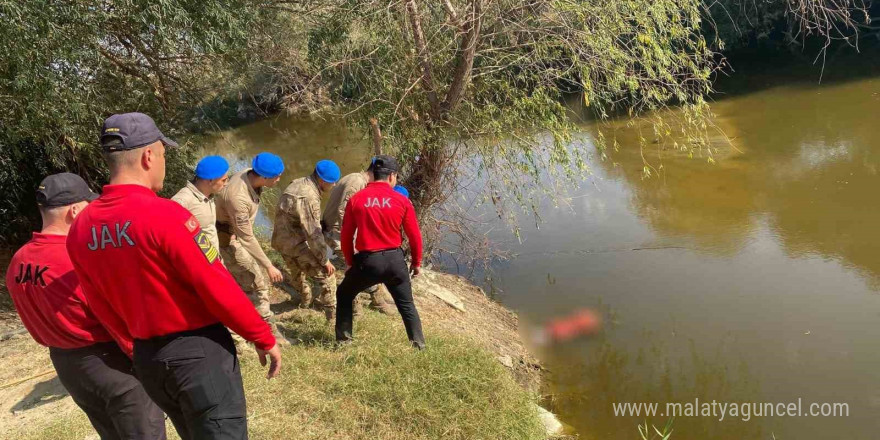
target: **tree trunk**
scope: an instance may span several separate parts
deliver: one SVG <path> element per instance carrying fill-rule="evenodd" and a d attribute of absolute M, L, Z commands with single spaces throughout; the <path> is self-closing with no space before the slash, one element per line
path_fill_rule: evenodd
<path fill-rule="evenodd" d="M 481 29 L 482 17 L 481 0 L 473 0 L 469 18 L 464 26 L 466 34 L 462 37 L 459 48 L 459 57 L 453 79 L 442 106 L 442 111 L 444 114 L 454 110 L 456 106 L 460 103 L 463 97 L 465 89 L 469 85 L 475 56 Z"/>
<path fill-rule="evenodd" d="M 431 117 L 435 120 L 439 119 L 440 110 L 440 106 L 433 81 L 432 72 L 432 64 L 422 28 L 421 20 L 415 0 L 406 0 L 406 7 L 407 15 L 410 21 L 412 29 L 413 39 L 417 52 L 419 64 L 422 70 L 422 74 L 421 81 L 429 102 Z"/>
<path fill-rule="evenodd" d="M 376 118 L 370 118 L 369 122 L 371 129 L 371 134 L 372 142 L 374 150 L 374 155 L 382 155 L 382 144 L 381 146 L 382 138 L 381 131 L 378 122 Z"/>

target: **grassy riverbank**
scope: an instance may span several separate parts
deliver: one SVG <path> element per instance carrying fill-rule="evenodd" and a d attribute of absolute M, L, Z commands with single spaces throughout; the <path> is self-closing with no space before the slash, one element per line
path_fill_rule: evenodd
<path fill-rule="evenodd" d="M 460 278 L 430 273 L 417 290 L 416 301 L 423 315 L 429 349 L 421 352 L 410 349 L 399 318 L 370 311 L 356 319 L 356 342 L 340 348 L 333 346 L 331 329 L 317 311 L 283 310 L 288 303 L 275 305 L 282 315 L 282 331 L 295 344 L 284 349 L 283 373 L 277 380 L 267 381 L 253 351 L 247 347 L 241 357 L 248 402 L 251 439 L 539 439 L 547 438 L 534 406 L 537 396 L 524 388 L 524 372 L 534 368 L 526 358 L 516 356 L 520 346 L 516 339 L 515 319 Z M 95 435 L 84 415 L 65 397 L 56 398 L 52 394 L 63 394 L 53 376 L 49 376 L 16 386 L 18 393 L 2 396 L 12 407 L 1 409 L 12 419 L 4 421 L 0 438 L 83 440 Z M 19 366 L 2 377 L 3 384 L 49 368 L 41 349 L 24 335 L 1 344 L 0 355 L 3 364 Z M 462 299 L 466 312 L 453 309 L 429 293 L 429 289 L 450 289 Z M 507 368 L 497 360 L 499 356 L 513 357 L 514 369 Z M 490 330 L 495 339 L 481 335 Z"/>

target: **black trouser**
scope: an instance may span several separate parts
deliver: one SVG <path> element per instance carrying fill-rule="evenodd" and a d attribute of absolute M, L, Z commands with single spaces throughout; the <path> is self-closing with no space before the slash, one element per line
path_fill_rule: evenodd
<path fill-rule="evenodd" d="M 61 383 L 67 390 L 76 404 L 84 411 L 102 440 L 126 439 L 164 440 L 166 437 L 164 415 L 157 405 L 151 400 L 132 372 L 132 362 L 114 342 L 106 342 L 75 349 L 50 348 L 50 356 Z"/>
<path fill-rule="evenodd" d="M 228 330 L 219 323 L 207 327 L 134 342 L 134 362 L 135 372 L 149 395 L 168 414 L 182 440 L 223 439 L 247 439 L 246 405 L 239 363 L 234 343 Z"/>
<path fill-rule="evenodd" d="M 413 301 L 409 272 L 402 250 L 398 248 L 375 252 L 362 252 L 354 255 L 354 264 L 346 273 L 343 281 L 337 289 L 337 313 L 335 331 L 338 342 L 352 339 L 353 313 L 353 303 L 358 293 L 371 286 L 381 283 L 387 287 L 403 320 L 409 340 L 418 348 L 424 348 L 425 344 L 421 323 L 418 312 Z"/>

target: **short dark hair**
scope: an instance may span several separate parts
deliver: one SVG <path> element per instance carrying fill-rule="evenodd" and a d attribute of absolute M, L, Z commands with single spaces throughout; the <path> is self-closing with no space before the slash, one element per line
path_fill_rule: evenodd
<path fill-rule="evenodd" d="M 395 173 L 387 169 L 381 168 L 378 169 L 373 169 L 372 171 L 374 179 L 374 180 L 379 181 L 388 179 L 391 174 Z"/>

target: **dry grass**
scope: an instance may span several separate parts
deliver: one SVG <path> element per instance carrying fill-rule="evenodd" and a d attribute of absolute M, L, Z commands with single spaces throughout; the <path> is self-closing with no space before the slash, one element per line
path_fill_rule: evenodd
<path fill-rule="evenodd" d="M 492 354 L 468 338 L 439 329 L 427 332 L 428 350 L 420 352 L 410 348 L 401 324 L 372 311 L 356 319 L 356 342 L 337 348 L 332 343 L 331 329 L 317 312 L 297 311 L 282 324 L 283 332 L 298 343 L 285 349 L 282 375 L 277 380 L 267 381 L 255 355 L 249 350 L 241 356 L 247 396 L 251 439 L 388 439 L 544 439 L 542 427 L 532 406 L 535 397 L 522 389 Z M 94 434 L 81 411 L 67 411 L 6 434 L 20 440 L 39 439 L 82 439 Z"/>

